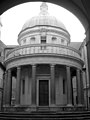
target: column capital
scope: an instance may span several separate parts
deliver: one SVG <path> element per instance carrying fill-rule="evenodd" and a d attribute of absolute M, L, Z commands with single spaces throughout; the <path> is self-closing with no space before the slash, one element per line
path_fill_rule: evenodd
<path fill-rule="evenodd" d="M 12 70 L 10 69 L 6 70 L 9 72 Z"/>
<path fill-rule="evenodd" d="M 36 64 L 32 64 L 32 72 L 33 70 L 32 75 L 34 75 L 35 78 L 36 68 Z"/>
<path fill-rule="evenodd" d="M 17 66 L 17 69 L 21 69 L 21 66 Z"/>
<path fill-rule="evenodd" d="M 79 71 L 81 70 L 77 68 L 76 70 Z"/>
<path fill-rule="evenodd" d="M 55 67 L 56 64 L 50 64 L 51 67 Z"/>
<path fill-rule="evenodd" d="M 66 65 L 66 68 L 71 68 L 71 66 Z"/>
<path fill-rule="evenodd" d="M 36 67 L 37 64 L 32 64 L 32 67 Z"/>
<path fill-rule="evenodd" d="M 5 71 L 4 74 L 7 74 L 7 71 Z"/>
<path fill-rule="evenodd" d="M 81 71 L 81 73 L 82 75 L 84 71 L 83 70 L 79 70 Z"/>

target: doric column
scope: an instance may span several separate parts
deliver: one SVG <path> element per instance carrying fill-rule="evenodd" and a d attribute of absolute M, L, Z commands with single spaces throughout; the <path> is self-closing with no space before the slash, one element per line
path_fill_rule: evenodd
<path fill-rule="evenodd" d="M 3 105 L 6 105 L 6 101 L 7 91 L 7 71 L 5 71 L 4 77 L 3 81 L 4 79 L 3 84 Z"/>
<path fill-rule="evenodd" d="M 20 103 L 20 98 L 21 86 L 21 67 L 19 65 L 17 68 L 17 74 L 16 87 L 16 105 L 19 105 Z"/>
<path fill-rule="evenodd" d="M 32 96 L 31 94 L 32 98 L 32 105 L 36 105 L 36 65 L 32 65 Z"/>
<path fill-rule="evenodd" d="M 7 72 L 7 84 L 6 88 L 7 86 L 6 91 L 7 89 L 6 94 L 6 105 L 9 106 L 11 105 L 11 101 L 12 89 L 12 83 L 11 74 L 11 70 L 10 68 Z"/>
<path fill-rule="evenodd" d="M 79 71 L 81 72 L 81 80 L 80 78 L 81 86 L 81 103 L 84 104 L 84 97 L 83 84 L 83 71 Z"/>
<path fill-rule="evenodd" d="M 82 105 L 82 101 L 81 103 L 82 100 L 81 93 L 82 95 L 81 90 L 81 82 L 80 78 L 81 80 L 80 76 L 81 78 L 80 74 L 80 70 L 78 68 L 76 71 L 76 75 L 77 79 L 76 77 L 77 89 L 77 97 L 78 105 Z"/>
<path fill-rule="evenodd" d="M 70 67 L 68 66 L 66 66 L 66 70 L 67 78 L 67 106 L 72 106 L 72 87 L 71 76 Z"/>
<path fill-rule="evenodd" d="M 51 89 L 51 104 L 54 105 L 55 105 L 55 65 L 53 64 L 52 63 L 50 67 L 51 75 L 50 87 Z"/>

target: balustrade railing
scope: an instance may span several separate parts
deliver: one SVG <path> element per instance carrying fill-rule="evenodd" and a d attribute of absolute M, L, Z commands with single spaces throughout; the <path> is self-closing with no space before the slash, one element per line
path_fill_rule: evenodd
<path fill-rule="evenodd" d="M 7 53 L 6 58 L 5 56 L 5 60 L 9 60 L 8 59 L 20 56 L 28 55 L 41 54 L 51 54 L 60 55 L 64 55 L 74 57 L 81 59 L 81 56 L 79 51 L 73 48 L 72 48 L 69 46 L 56 45 L 52 44 L 34 44 L 36 45 L 32 44 L 34 45 L 26 45 L 18 47 L 14 49 Z"/>

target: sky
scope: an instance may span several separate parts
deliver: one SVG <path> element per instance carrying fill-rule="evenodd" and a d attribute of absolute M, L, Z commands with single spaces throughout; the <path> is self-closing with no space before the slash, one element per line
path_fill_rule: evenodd
<path fill-rule="evenodd" d="M 11 8 L 3 13 L 1 16 L 2 27 L 1 30 L 1 40 L 2 40 L 4 44 L 9 45 L 18 45 L 17 38 L 18 40 L 18 35 L 20 32 L 25 22 L 34 16 L 37 16 L 40 12 L 40 6 L 42 2 L 26 2 L 28 3 L 24 3 Z M 70 12 L 64 8 L 57 5 L 51 3 L 47 3 L 48 7 L 48 11 L 50 15 L 54 16 L 64 24 L 67 30 L 70 34 L 71 38 L 71 42 L 82 42 L 84 40 L 85 36 L 85 30 L 84 28 L 78 19 L 78 18 L 74 17 L 76 16 L 74 15 Z"/>

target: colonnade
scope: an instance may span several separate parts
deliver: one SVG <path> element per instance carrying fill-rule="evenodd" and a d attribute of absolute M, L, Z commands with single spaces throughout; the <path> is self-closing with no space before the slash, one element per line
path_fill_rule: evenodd
<path fill-rule="evenodd" d="M 3 103 L 6 106 L 11 106 L 11 102 L 12 86 L 12 78 L 11 80 L 12 75 L 11 72 L 12 74 L 12 69 L 8 69 L 5 73 L 4 88 Z M 50 66 L 50 77 L 51 75 L 50 84 L 50 105 L 54 105 L 56 104 L 55 91 L 55 66 L 56 65 L 52 64 Z M 83 103 L 84 98 L 82 93 L 83 91 L 83 82 L 81 78 L 81 73 L 82 71 L 80 69 L 76 68 L 76 77 L 77 91 L 78 105 L 82 105 Z M 70 66 L 66 66 L 66 70 L 67 82 L 67 106 L 72 106 L 72 88 L 71 73 L 71 69 L 70 71 L 71 67 Z M 31 101 L 32 105 L 36 105 L 36 65 L 32 65 L 32 80 L 31 85 L 32 83 L 31 88 L 32 86 L 31 90 L 32 88 L 31 93 Z M 16 88 L 16 105 L 20 105 L 20 98 L 21 82 L 21 66 L 18 66 L 17 69 L 17 73 Z"/>

